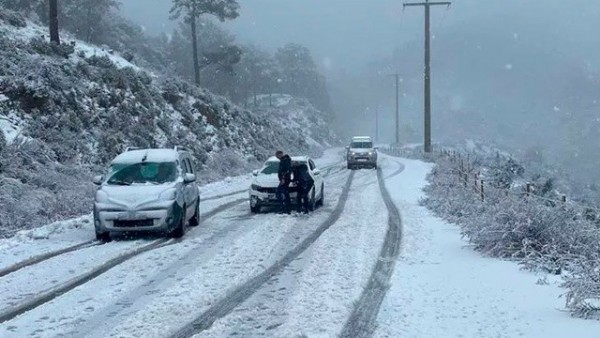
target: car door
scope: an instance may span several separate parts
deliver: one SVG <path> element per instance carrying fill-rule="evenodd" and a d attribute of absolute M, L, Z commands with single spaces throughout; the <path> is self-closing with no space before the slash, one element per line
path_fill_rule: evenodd
<path fill-rule="evenodd" d="M 187 207 L 186 214 L 188 218 L 192 216 L 195 211 L 196 198 L 197 194 L 197 190 L 195 182 L 184 184 L 184 192 L 186 207 Z M 181 162 L 182 166 L 182 170 L 185 176 L 187 174 L 194 174 L 194 170 L 188 157 L 184 157 Z"/>

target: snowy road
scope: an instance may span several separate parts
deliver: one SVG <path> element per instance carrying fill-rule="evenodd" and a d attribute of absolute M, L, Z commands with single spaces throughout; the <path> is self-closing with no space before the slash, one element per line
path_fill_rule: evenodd
<path fill-rule="evenodd" d="M 380 170 L 348 171 L 340 160 L 339 150 L 332 150 L 318 161 L 325 175 L 327 195 L 324 206 L 311 215 L 251 214 L 246 201 L 250 176 L 237 177 L 202 187 L 202 224 L 190 230 L 182 240 L 165 240 L 153 238 L 123 239 L 102 245 L 87 244 L 76 250 L 59 254 L 22 267 L 15 265 L 28 259 L 91 241 L 93 229 L 88 216 L 22 233 L 14 238 L 0 241 L 0 301 L 0 322 L 0 337 L 333 337 L 337 336 L 416 337 L 595 337 L 600 330 L 599 322 L 577 320 L 560 311 L 563 302 L 557 298 L 561 291 L 551 279 L 549 285 L 536 285 L 539 276 L 520 271 L 515 264 L 482 257 L 470 249 L 460 237 L 458 228 L 434 217 L 418 204 L 430 165 L 420 162 L 380 156 Z"/>

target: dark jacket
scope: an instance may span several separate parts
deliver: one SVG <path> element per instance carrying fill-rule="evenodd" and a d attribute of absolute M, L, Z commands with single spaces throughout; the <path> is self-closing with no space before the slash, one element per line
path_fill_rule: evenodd
<path fill-rule="evenodd" d="M 280 160 L 278 175 L 279 181 L 284 180 L 286 184 L 289 184 L 291 179 L 292 168 L 292 164 L 291 159 L 289 155 L 284 155 Z"/>
<path fill-rule="evenodd" d="M 294 180 L 297 184 L 299 186 L 305 188 L 309 188 L 313 186 L 314 182 L 314 181 L 309 172 L 306 164 L 300 164 L 296 166 L 294 166 Z"/>

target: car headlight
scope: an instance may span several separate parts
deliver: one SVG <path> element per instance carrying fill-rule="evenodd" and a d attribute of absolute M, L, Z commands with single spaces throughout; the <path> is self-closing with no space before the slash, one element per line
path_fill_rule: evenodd
<path fill-rule="evenodd" d="M 107 202 L 108 200 L 108 195 L 105 191 L 99 190 L 96 193 L 95 197 L 95 201 L 101 203 Z"/>
<path fill-rule="evenodd" d="M 253 184 L 251 186 L 252 191 L 253 190 L 258 191 L 261 187 L 259 185 Z"/>
<path fill-rule="evenodd" d="M 357 154 L 355 152 L 351 152 L 350 154 L 351 156 L 355 156 Z"/>
<path fill-rule="evenodd" d="M 163 201 L 171 201 L 176 199 L 177 195 L 177 190 L 175 189 L 169 189 L 163 192 L 159 195 L 159 199 Z"/>

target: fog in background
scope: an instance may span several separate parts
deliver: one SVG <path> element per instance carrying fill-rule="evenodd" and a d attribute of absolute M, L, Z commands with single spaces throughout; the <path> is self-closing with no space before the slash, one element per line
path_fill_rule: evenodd
<path fill-rule="evenodd" d="M 486 140 L 535 160 L 546 159 L 559 164 L 583 180 L 600 179 L 599 105 L 600 99 L 600 20 L 600 0 L 555 0 L 533 1 L 511 0 L 455 0 L 450 10 L 440 6 L 432 9 L 433 133 L 434 142 L 452 142 L 467 139 Z M 393 124 L 394 90 L 392 72 L 402 73 L 401 92 L 401 137 L 404 142 L 421 142 L 422 132 L 423 8 L 402 8 L 402 0 L 241 0 L 240 18 L 224 24 L 244 43 L 249 42 L 274 50 L 288 42 L 297 42 L 309 47 L 327 76 L 336 114 L 336 126 L 345 137 L 354 134 L 375 134 L 375 110 L 380 112 L 379 141 L 393 142 Z M 124 0 L 122 7 L 125 14 L 139 23 L 151 34 L 168 33 L 176 24 L 168 19 L 169 0 Z"/>

